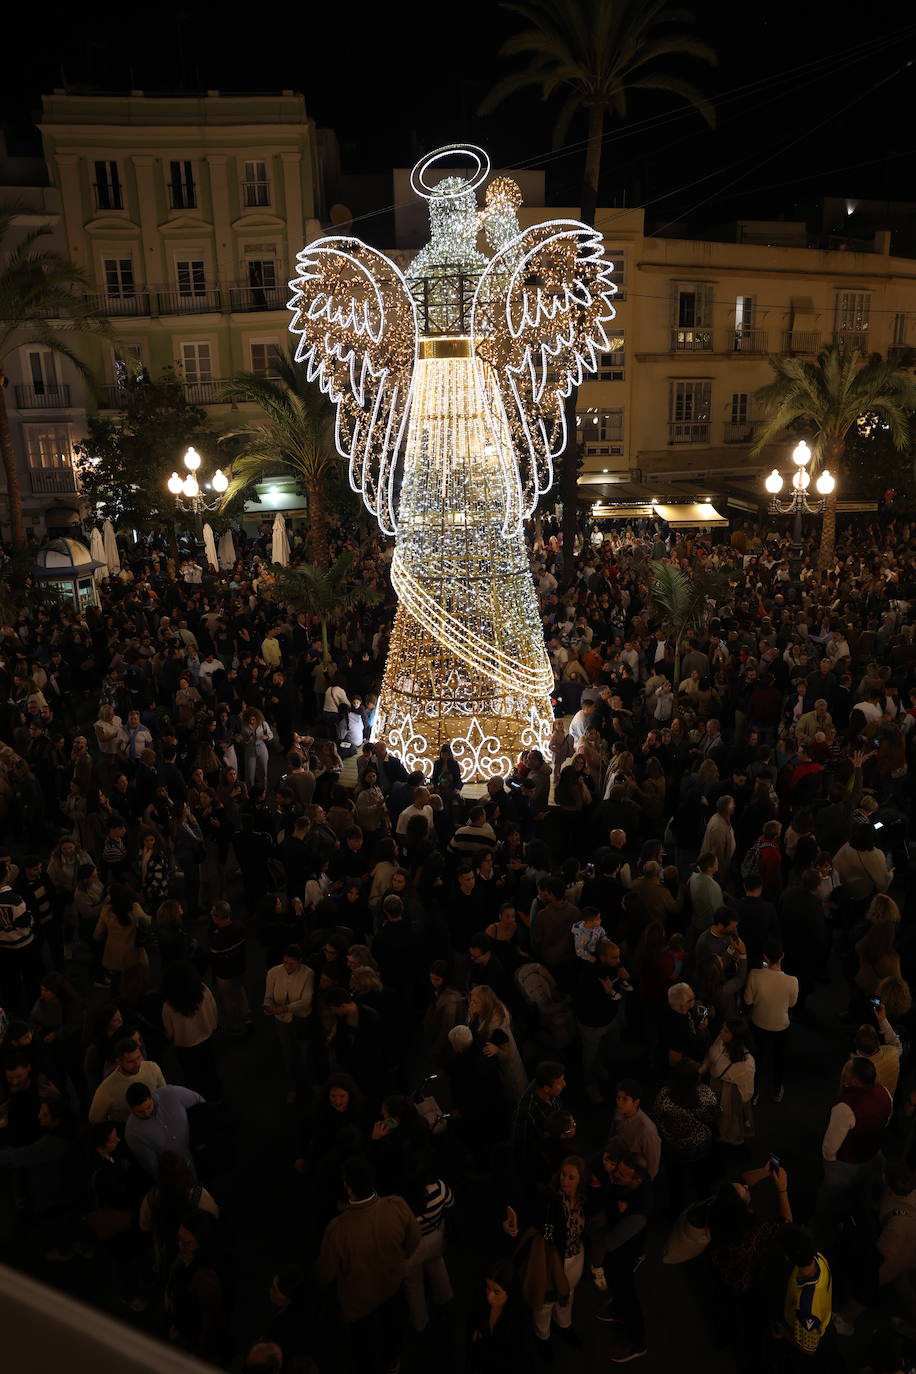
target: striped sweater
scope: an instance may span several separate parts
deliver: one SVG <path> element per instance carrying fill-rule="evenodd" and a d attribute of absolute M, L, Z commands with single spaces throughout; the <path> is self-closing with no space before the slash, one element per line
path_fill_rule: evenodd
<path fill-rule="evenodd" d="M 432 1234 L 444 1224 L 445 1212 L 454 1204 L 454 1196 L 448 1184 L 440 1179 L 426 1185 L 423 1210 L 416 1216 L 422 1236 Z"/>
<path fill-rule="evenodd" d="M 13 950 L 22 949 L 32 944 L 34 940 L 34 922 L 24 900 L 6 884 L 0 890 L 0 950 Z"/>

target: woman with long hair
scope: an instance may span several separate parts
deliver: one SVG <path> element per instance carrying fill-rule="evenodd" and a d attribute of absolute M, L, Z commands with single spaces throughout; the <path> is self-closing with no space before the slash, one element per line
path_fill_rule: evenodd
<path fill-rule="evenodd" d="M 859 963 L 854 979 L 855 985 L 865 997 L 873 997 L 878 986 L 884 978 L 900 977 L 901 971 L 900 957 L 896 946 L 901 917 L 899 906 L 885 893 L 879 893 L 872 900 L 866 915 L 867 928 L 865 934 L 854 944 Z"/>
<path fill-rule="evenodd" d="M 226 1249 L 222 1242 L 219 1223 L 215 1217 L 199 1208 L 185 1214 L 177 1229 L 177 1256 L 169 1274 L 166 1290 L 166 1308 L 170 1316 L 172 1339 L 188 1352 L 223 1367 L 232 1353 L 231 1324 L 232 1299 Z"/>
<path fill-rule="evenodd" d="M 587 1219 L 586 1206 L 590 1183 L 587 1165 L 580 1155 L 568 1155 L 563 1161 L 530 1219 L 533 1229 L 532 1243 L 540 1243 L 539 1236 L 556 1252 L 538 1274 L 526 1274 L 522 1284 L 526 1300 L 532 1308 L 535 1334 L 543 1359 L 551 1361 L 552 1353 L 547 1346 L 554 1328 L 571 1346 L 582 1344 L 571 1330 L 574 1293 L 584 1271 L 584 1233 Z M 568 1296 L 558 1297 L 549 1276 L 552 1267 L 561 1265 L 568 1288 Z M 512 1238 L 519 1234 L 519 1225 L 510 1211 L 502 1227 Z"/>
<path fill-rule="evenodd" d="M 646 762 L 642 784 L 632 781 L 630 787 L 632 798 L 639 807 L 643 817 L 644 830 L 652 832 L 658 828 L 665 815 L 667 786 L 664 769 L 658 758 L 650 757 Z"/>
<path fill-rule="evenodd" d="M 715 1092 L 718 1100 L 718 1112 L 716 1120 L 717 1139 L 727 1145 L 738 1146 L 744 1144 L 746 1126 L 750 1125 L 748 1113 L 755 1091 L 756 1064 L 750 1046 L 751 1030 L 744 1017 L 736 1017 L 723 1022 L 718 1035 L 709 1048 L 700 1072 Z"/>
<path fill-rule="evenodd" d="M 384 795 L 378 785 L 378 770 L 370 764 L 364 771 L 354 791 L 354 801 L 356 822 L 368 837 L 375 837 L 385 834 L 388 828 L 389 820 Z"/>
<path fill-rule="evenodd" d="M 264 717 L 261 711 L 252 707 L 243 716 L 241 727 L 241 741 L 243 769 L 246 783 L 249 789 L 256 785 L 267 788 L 269 758 L 268 745 L 273 738 L 273 732 Z"/>
<path fill-rule="evenodd" d="M 93 937 L 96 941 L 104 940 L 100 962 L 104 972 L 97 985 L 108 986 L 109 980 L 113 988 L 124 971 L 135 963 L 149 964 L 146 946 L 149 936 L 150 918 L 136 900 L 133 891 L 124 884 L 114 883 L 102 907 Z"/>
<path fill-rule="evenodd" d="M 356 811 L 346 788 L 338 785 L 333 788 L 327 813 L 327 823 L 335 835 L 337 842 L 342 845 L 347 834 L 352 828 L 356 820 Z"/>
<path fill-rule="evenodd" d="M 152 910 L 167 898 L 171 873 L 171 867 L 167 851 L 159 834 L 152 829 L 141 830 L 138 860 L 140 883 L 140 897 L 145 908 Z"/>
<path fill-rule="evenodd" d="M 165 1149 L 159 1156 L 159 1165 L 156 1183 L 147 1191 L 140 1205 L 138 1221 L 140 1231 L 151 1236 L 155 1269 L 159 1275 L 167 1275 L 177 1255 L 178 1228 L 182 1219 L 188 1212 L 199 1209 L 216 1218 L 220 1215 L 220 1208 L 207 1189 L 197 1182 L 190 1165 L 182 1153 Z"/>
<path fill-rule="evenodd" d="M 488 1267 L 474 1294 L 467 1326 L 467 1374 L 521 1374 L 527 1367 L 521 1306 L 517 1292 L 517 1276 L 510 1262 L 500 1261 Z"/>
<path fill-rule="evenodd" d="M 489 986 L 483 984 L 472 988 L 468 998 L 468 1023 L 478 1047 L 486 1057 L 496 1057 L 503 1091 L 510 1107 L 515 1107 L 523 1094 L 527 1085 L 527 1074 L 514 1038 L 509 1011 Z"/>
<path fill-rule="evenodd" d="M 869 824 L 859 823 L 852 826 L 848 841 L 834 854 L 834 868 L 850 903 L 862 905 L 876 893 L 885 893 L 893 879 L 893 871 L 883 851 L 876 845 L 874 828 Z"/>
<path fill-rule="evenodd" d="M 718 1115 L 718 1103 L 712 1089 L 700 1083 L 698 1063 L 684 1056 L 670 1069 L 668 1081 L 657 1095 L 651 1114 L 659 1130 L 669 1171 L 670 1208 L 673 1214 L 679 1213 L 683 1205 L 685 1187 L 688 1176 L 692 1177 L 700 1196 L 708 1176 L 708 1164 L 713 1142 L 712 1127 Z"/>
<path fill-rule="evenodd" d="M 189 962 L 178 961 L 168 966 L 163 975 L 163 997 L 162 1020 L 166 1037 L 176 1050 L 186 1086 L 200 1093 L 207 1101 L 220 1100 L 222 1093 L 212 1046 L 213 1037 L 218 1027 L 218 1009 L 213 993 L 203 982 L 196 968 Z"/>
<path fill-rule="evenodd" d="M 464 1022 L 467 1016 L 467 1001 L 451 974 L 448 962 L 444 960 L 436 960 L 429 966 L 429 981 L 431 989 L 431 998 L 424 1016 L 422 1040 L 425 1066 L 431 1069 L 438 1069 L 449 1056 L 450 1043 L 448 1036 L 453 1027 Z"/>
<path fill-rule="evenodd" d="M 886 804 L 900 798 L 906 786 L 907 767 L 906 742 L 897 722 L 887 722 L 880 726 L 877 734 L 878 744 L 877 753 L 870 763 L 869 781 L 875 786 L 879 803 Z"/>

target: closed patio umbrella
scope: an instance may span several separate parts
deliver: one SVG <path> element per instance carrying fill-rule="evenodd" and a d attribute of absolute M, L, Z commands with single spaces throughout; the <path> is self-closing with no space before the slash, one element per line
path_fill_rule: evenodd
<path fill-rule="evenodd" d="M 107 560 L 102 533 L 98 528 L 94 527 L 91 532 L 90 543 L 90 551 L 92 559 L 107 565 Z M 106 575 L 108 567 L 98 567 L 94 573 L 95 580 L 99 583 Z"/>
<path fill-rule="evenodd" d="M 236 559 L 236 555 L 234 543 L 231 531 L 227 530 L 220 539 L 218 549 L 219 565 L 221 569 L 230 569 L 234 566 Z"/>
<path fill-rule="evenodd" d="M 275 517 L 272 534 L 272 562 L 287 567 L 289 562 L 289 543 L 285 520 L 279 511 Z"/>
<path fill-rule="evenodd" d="M 109 573 L 113 574 L 120 571 L 120 560 L 113 526 L 111 520 L 105 520 L 102 533 L 105 559 Z"/>
<path fill-rule="evenodd" d="M 203 537 L 206 556 L 208 562 L 211 568 L 215 571 L 219 569 L 219 563 L 215 538 L 213 530 L 210 524 L 206 523 L 203 528 Z"/>

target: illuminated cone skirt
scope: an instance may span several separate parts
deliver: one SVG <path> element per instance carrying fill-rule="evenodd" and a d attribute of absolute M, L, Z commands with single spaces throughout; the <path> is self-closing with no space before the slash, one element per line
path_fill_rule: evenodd
<path fill-rule="evenodd" d="M 522 748 L 545 747 L 554 720 L 550 699 L 553 681 L 522 532 L 503 533 L 508 482 L 516 480 L 508 431 L 498 445 L 487 422 L 469 340 L 427 340 L 421 345 L 404 453 L 404 471 L 391 576 L 399 600 L 372 737 L 384 740 L 409 770 L 420 769 L 430 778 L 442 743 L 449 743 L 466 783 L 508 774 Z M 439 351 L 459 356 L 423 356 Z M 495 395 L 492 413 L 500 413 Z"/>

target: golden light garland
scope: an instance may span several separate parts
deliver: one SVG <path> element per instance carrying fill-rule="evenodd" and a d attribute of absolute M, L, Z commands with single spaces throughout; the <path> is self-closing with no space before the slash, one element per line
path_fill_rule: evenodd
<path fill-rule="evenodd" d="M 426 170 L 453 148 L 432 154 L 414 169 L 413 187 L 430 201 L 432 237 L 404 277 L 391 261 L 353 238 L 325 238 L 300 252 L 290 329 L 301 336 L 296 354 L 338 407 L 337 445 L 350 464 L 350 480 L 386 532 L 397 532 L 391 577 L 399 599 L 374 730 L 409 767 L 431 775 L 442 743 L 449 743 L 466 782 L 508 773 L 521 749 L 546 745 L 553 719 L 550 697 L 553 682 L 521 527 L 552 480 L 553 460 L 565 445 L 564 399 L 609 346 L 606 327 L 613 318 L 611 271 L 597 232 L 575 221 L 554 221 L 518 231 L 520 191 L 509 178 L 496 178 L 487 189 L 486 208 L 478 213 L 474 187 L 484 179 L 482 149 L 467 152 L 478 168 L 473 184 L 451 175 L 430 188 Z M 481 229 L 493 256 L 487 258 L 476 247 Z"/>

